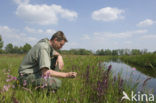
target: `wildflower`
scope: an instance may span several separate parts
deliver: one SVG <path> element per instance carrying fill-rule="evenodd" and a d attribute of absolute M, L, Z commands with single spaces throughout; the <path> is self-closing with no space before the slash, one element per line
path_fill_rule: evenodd
<path fill-rule="evenodd" d="M 8 91 L 10 87 L 10 85 L 4 85 L 3 87 L 3 91 Z"/>
<path fill-rule="evenodd" d="M 24 74 L 20 73 L 21 78 Z"/>
<path fill-rule="evenodd" d="M 43 77 L 46 81 L 50 76 L 50 73 L 49 72 L 45 75 L 42 75 L 42 79 Z"/>
<path fill-rule="evenodd" d="M 17 78 L 12 76 L 11 79 L 13 80 L 17 80 Z"/>
<path fill-rule="evenodd" d="M 133 66 L 132 70 L 136 70 L 135 66 L 134 68 Z"/>
<path fill-rule="evenodd" d="M 11 75 L 8 75 L 8 78 L 11 78 Z"/>
<path fill-rule="evenodd" d="M 13 76 L 9 75 L 8 76 L 8 80 L 7 78 L 6 82 L 14 81 L 12 80 L 17 80 L 17 78 Z"/>

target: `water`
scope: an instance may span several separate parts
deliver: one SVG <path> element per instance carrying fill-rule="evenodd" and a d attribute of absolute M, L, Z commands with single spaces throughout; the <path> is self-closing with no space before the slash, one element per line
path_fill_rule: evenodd
<path fill-rule="evenodd" d="M 155 76 L 149 74 L 152 74 L 150 73 L 149 73 L 141 71 L 141 70 L 146 69 L 148 68 L 138 68 L 130 66 L 122 62 L 117 61 L 119 62 L 117 62 L 112 61 L 108 62 L 105 62 L 101 64 L 105 66 L 105 67 L 109 67 L 107 66 L 112 65 L 112 69 L 111 69 L 113 73 L 113 75 L 116 75 L 121 74 L 121 77 L 125 80 L 129 81 L 132 84 L 138 83 L 138 88 L 136 89 L 140 90 L 143 86 L 144 82 L 147 78 L 149 78 L 146 83 L 146 85 L 145 85 L 147 90 L 153 93 L 153 91 L 155 95 L 156 93 L 156 80 Z M 148 71 L 150 70 L 149 68 Z"/>

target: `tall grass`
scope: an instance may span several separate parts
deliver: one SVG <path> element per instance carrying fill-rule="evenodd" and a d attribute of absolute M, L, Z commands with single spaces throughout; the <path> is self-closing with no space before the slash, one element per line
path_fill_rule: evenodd
<path fill-rule="evenodd" d="M 145 54 L 143 55 L 126 56 L 121 56 L 121 59 L 126 62 L 132 64 L 137 65 L 141 67 L 155 68 L 156 70 L 156 54 Z"/>
<path fill-rule="evenodd" d="M 13 80 L 8 82 L 7 80 L 9 76 L 16 77 L 18 76 L 17 71 L 22 59 L 23 59 L 23 55 L 0 55 L 0 76 L 1 74 L 0 83 L 0 103 L 120 103 L 121 99 L 122 95 L 123 96 L 122 92 L 123 90 L 130 95 L 131 90 L 134 90 L 134 88 L 130 88 L 129 86 L 125 84 L 124 80 L 119 76 L 113 77 L 111 73 L 111 66 L 108 68 L 101 67 L 99 64 L 109 59 L 109 57 L 103 56 L 84 56 L 66 55 L 62 57 L 64 57 L 65 67 L 63 71 L 65 72 L 69 71 L 73 71 L 78 73 L 77 77 L 73 79 L 65 78 L 61 78 L 62 82 L 62 87 L 55 92 L 51 91 L 48 96 L 47 94 L 47 90 L 46 89 L 40 90 L 36 90 L 33 88 L 25 88 L 18 85 L 13 85 L 16 83 L 15 82 L 18 84 L 18 81 Z M 123 101 L 123 103 L 129 103 L 129 101 Z M 9 88 L 4 88 L 7 87 Z"/>

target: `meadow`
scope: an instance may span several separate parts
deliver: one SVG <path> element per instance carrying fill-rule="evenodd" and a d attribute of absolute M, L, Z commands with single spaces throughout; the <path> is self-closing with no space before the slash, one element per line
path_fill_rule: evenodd
<path fill-rule="evenodd" d="M 37 90 L 34 88 L 29 88 L 23 87 L 18 84 L 18 80 L 15 79 L 18 75 L 18 68 L 24 56 L 25 55 L 11 55 L 7 54 L 9 55 L 0 55 L 0 103 L 131 103 L 130 101 L 126 100 L 120 101 L 123 96 L 123 91 L 125 91 L 129 96 L 131 92 L 131 90 L 135 91 L 135 86 L 131 87 L 124 81 L 120 75 L 116 76 L 113 76 L 111 72 L 111 65 L 107 68 L 101 67 L 100 63 L 106 61 L 110 60 L 112 58 L 109 56 L 95 56 L 91 55 L 91 56 L 69 55 L 63 55 L 65 64 L 64 71 L 63 69 L 64 72 L 73 71 L 78 73 L 77 77 L 72 79 L 73 78 L 60 78 L 62 81 L 62 87 L 55 92 L 51 91 L 48 95 L 46 89 Z"/>

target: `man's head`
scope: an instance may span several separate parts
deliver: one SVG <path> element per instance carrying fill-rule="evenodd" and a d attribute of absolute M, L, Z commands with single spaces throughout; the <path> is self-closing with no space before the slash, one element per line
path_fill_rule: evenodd
<path fill-rule="evenodd" d="M 68 41 L 65 36 L 63 32 L 61 31 L 57 31 L 59 32 L 54 33 L 51 39 L 50 39 L 52 43 L 52 47 L 57 50 L 62 48 L 65 43 L 68 42 Z"/>

